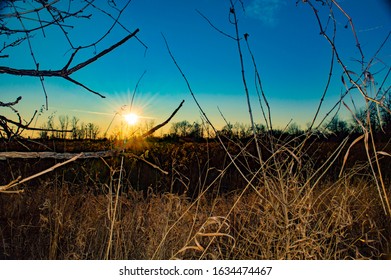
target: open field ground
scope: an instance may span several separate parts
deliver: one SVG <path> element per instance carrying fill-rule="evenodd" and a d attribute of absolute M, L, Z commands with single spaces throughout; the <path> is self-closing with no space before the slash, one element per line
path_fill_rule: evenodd
<path fill-rule="evenodd" d="M 169 259 L 235 259 L 306 260 L 391 259 L 391 103 L 390 18 L 384 2 L 322 0 L 282 1 L 174 1 L 170 4 L 158 0 L 153 6 L 147 1 L 26 1 L 6 0 L 0 2 L 0 36 L 3 42 L 0 53 L 0 91 L 0 259 L 64 259 L 68 260 Z M 177 122 L 178 117 L 190 119 Z"/>
<path fill-rule="evenodd" d="M 349 142 L 342 147 L 340 142 L 314 140 L 300 150 L 301 142 L 287 141 L 271 153 L 266 140 L 262 148 L 262 162 L 257 158 L 253 141 L 239 142 L 227 141 L 224 150 L 219 143 L 212 141 L 203 143 L 187 142 L 168 143 L 156 141 L 128 142 L 125 150 L 114 157 L 90 159 L 79 159 L 19 186 L 23 194 L 0 194 L 0 259 L 301 259 L 383 259 L 390 250 L 391 221 L 384 211 L 377 186 L 370 169 L 363 145 L 359 144 L 352 147 L 342 173 L 340 174 Z M 3 174 L 0 184 L 5 185 L 20 175 L 25 178 L 63 161 L 58 159 L 9 159 L 0 161 Z M 35 150 L 54 149 L 58 152 L 72 152 L 104 150 L 112 148 L 115 143 L 79 141 L 47 141 L 45 149 L 40 144 Z M 386 156 L 379 160 L 389 202 L 390 198 L 390 158 Z M 390 154 L 390 146 L 386 143 L 377 143 L 378 149 Z M 16 146 L 4 146 L 2 150 L 16 150 Z"/>

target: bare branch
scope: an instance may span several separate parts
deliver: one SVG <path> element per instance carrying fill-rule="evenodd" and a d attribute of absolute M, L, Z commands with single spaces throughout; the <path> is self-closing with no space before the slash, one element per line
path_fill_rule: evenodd
<path fill-rule="evenodd" d="M 96 91 L 93 90 L 89 88 L 83 84 L 73 79 L 68 76 L 65 76 L 64 79 L 65 79 L 81 87 L 82 87 L 87 90 L 101 97 L 101 98 L 105 98 L 105 96 Z"/>
<path fill-rule="evenodd" d="M 18 103 L 22 98 L 20 95 L 16 100 L 12 102 L 4 103 L 0 101 L 0 106 L 3 107 L 8 107 L 13 106 L 17 104 L 18 104 Z"/>
<path fill-rule="evenodd" d="M 15 18 L 15 17 L 23 15 L 32 13 L 36 13 L 40 11 L 41 10 L 45 9 L 50 6 L 54 5 L 55 3 L 59 2 L 59 0 L 55 0 L 49 3 L 43 4 L 43 6 L 39 8 L 36 8 L 32 9 L 22 12 L 18 11 L 17 13 L 6 14 L 2 14 L 0 17 L 0 19 L 7 18 Z"/>
<path fill-rule="evenodd" d="M 210 126 L 211 126 L 215 133 L 217 133 L 217 130 L 207 116 L 205 112 L 202 108 L 197 99 L 194 93 L 186 76 L 180 67 L 171 51 L 171 50 L 166 39 L 164 35 L 162 33 L 162 36 L 166 45 L 167 50 L 173 62 L 182 76 L 187 86 L 192 97 L 200 111 L 202 115 Z"/>
<path fill-rule="evenodd" d="M 321 98 L 315 114 L 311 123 L 309 127 L 309 131 L 311 130 L 314 125 L 319 113 L 322 106 L 327 93 L 331 82 L 335 60 L 335 52 L 336 52 L 335 48 L 332 48 L 332 52 L 331 56 L 330 67 L 327 81 Z M 336 27 L 336 23 L 337 22 L 333 21 L 333 34 L 332 41 L 331 39 L 333 46 L 335 43 L 336 34 L 337 30 Z M 330 9 L 330 14 L 333 15 L 333 11 L 334 10 Z M 318 126 L 318 128 L 323 123 L 321 122 Z"/>
<path fill-rule="evenodd" d="M 134 98 L 138 88 L 139 84 L 146 73 L 146 69 L 142 74 L 138 80 L 134 89 L 134 90 L 131 101 L 130 106 L 130 111 L 132 111 L 133 104 Z"/>
<path fill-rule="evenodd" d="M 78 50 L 78 49 L 73 53 L 70 59 L 64 67 L 60 70 L 43 70 L 35 69 L 37 70 L 29 69 L 18 69 L 2 66 L 0 66 L 0 74 L 5 74 L 22 76 L 43 77 L 60 77 L 65 79 L 80 86 L 93 93 L 98 95 L 104 99 L 104 96 L 95 91 L 90 89 L 81 83 L 69 77 L 72 74 L 76 72 L 90 64 L 96 61 L 103 56 L 109 53 L 126 42 L 133 37 L 140 31 L 137 28 L 134 32 L 128 35 L 118 42 L 110 47 L 104 50 L 98 54 L 87 60 L 78 64 L 70 69 L 68 68 Z"/>
<path fill-rule="evenodd" d="M 5 191 L 11 188 L 13 188 L 21 184 L 38 177 L 54 170 L 57 168 L 67 164 L 76 160 L 84 154 L 82 153 L 79 154 L 64 162 L 60 163 L 57 164 L 39 173 L 33 175 L 27 178 L 20 180 L 21 178 L 16 179 L 18 180 L 13 181 L 7 185 L 3 186 L 0 186 L 0 193 Z"/>
<path fill-rule="evenodd" d="M 185 101 L 186 100 L 182 100 L 182 102 L 180 104 L 167 120 L 160 124 L 154 127 L 142 135 L 142 137 L 148 137 L 148 136 L 153 134 L 154 132 L 167 124 L 176 114 L 182 106 Z"/>
<path fill-rule="evenodd" d="M 112 0 L 107 2 L 109 9 L 97 6 L 97 1 L 84 0 L 77 4 L 70 1 L 65 6 L 58 0 L 41 1 L 43 0 L 33 0 L 29 1 L 6 1 L 4 7 L 4 13 L 0 14 L 0 36 L 5 37 L 4 43 L 0 48 L 0 59 L 11 57 L 10 54 L 3 52 L 7 49 L 17 47 L 23 43 L 27 43 L 30 55 L 34 64 L 33 69 L 19 68 L 15 68 L 11 65 L 0 65 L 0 74 L 7 74 L 12 75 L 38 77 L 42 86 L 46 102 L 46 108 L 48 108 L 48 96 L 44 82 L 44 77 L 59 77 L 79 86 L 92 93 L 104 98 L 102 94 L 90 88 L 82 82 L 74 79 L 71 75 L 81 69 L 93 63 L 102 57 L 111 52 L 129 40 L 130 38 L 135 37 L 140 43 L 146 47 L 136 35 L 140 31 L 137 29 L 131 33 L 120 21 L 120 17 L 129 5 L 131 0 L 124 1 L 119 8 Z M 58 33 L 63 34 L 71 47 L 72 54 L 69 59 L 61 69 L 41 69 L 37 54 L 34 48 L 34 43 L 33 39 L 37 31 L 41 31 L 44 38 L 46 37 L 46 29 L 50 27 L 59 28 Z M 92 15 L 88 9 L 93 9 L 97 13 L 102 12 L 112 20 L 108 29 L 104 30 L 104 34 L 97 40 L 86 45 L 77 47 L 77 43 L 72 41 L 68 31 L 76 26 L 75 19 L 91 19 Z M 118 25 L 125 29 L 129 34 L 108 48 L 86 60 L 72 66 L 78 51 L 85 48 L 95 47 Z M 2 123 L 1 126 L 8 135 L 13 129 L 8 127 L 7 123 Z M 110 12 L 110 10 L 117 14 L 114 16 Z M 17 126 L 18 130 L 23 126 Z"/>
<path fill-rule="evenodd" d="M 236 41 L 236 38 L 230 35 L 218 28 L 214 25 L 213 24 L 209 19 L 198 10 L 196 8 L 196 12 L 202 16 L 208 23 L 211 27 L 212 27 L 217 31 L 223 35 L 227 37 Z"/>
<path fill-rule="evenodd" d="M 81 47 L 83 48 L 87 48 L 95 45 L 102 41 L 112 30 L 117 24 L 119 25 L 125 30 L 129 33 L 131 33 L 128 29 L 119 22 L 119 18 L 120 18 L 123 12 L 128 6 L 130 4 L 131 0 L 128 0 L 121 10 L 117 9 L 117 8 L 110 5 L 113 8 L 118 11 L 118 16 L 115 18 L 109 13 L 104 10 L 93 4 L 93 1 L 90 1 L 86 0 L 86 2 L 96 9 L 103 13 L 109 17 L 113 20 L 113 24 L 112 25 L 106 32 L 103 36 L 96 41 L 88 45 Z"/>
<path fill-rule="evenodd" d="M 256 80 L 256 84 L 255 88 L 256 88 L 259 101 L 263 116 L 264 116 L 265 121 L 267 128 L 271 131 L 273 130 L 272 123 L 271 110 L 263 88 L 262 83 L 258 69 L 255 59 L 255 58 L 249 44 L 248 39 L 249 35 L 247 34 L 248 33 L 244 34 L 245 41 L 252 60 L 255 72 Z M 261 92 L 262 97 L 266 105 L 268 113 L 268 117 L 266 117 L 262 104 L 262 101 L 259 94 L 258 85 Z"/>
<path fill-rule="evenodd" d="M 333 0 L 331 0 L 337 7 L 345 16 L 348 20 L 351 27 L 352 32 L 356 41 L 356 46 L 358 49 L 361 55 L 361 63 L 364 63 L 364 55 L 356 32 L 352 19 L 346 11 L 339 5 L 337 1 Z"/>
<path fill-rule="evenodd" d="M 137 34 L 140 30 L 137 28 L 134 32 L 128 35 L 118 42 L 107 49 L 103 51 L 91 58 L 86 61 L 79 64 L 72 68 L 68 71 L 68 75 L 69 75 L 75 72 L 97 60 L 108 53 L 112 51 L 118 47 L 126 42 Z"/>
<path fill-rule="evenodd" d="M 2 121 L 8 123 L 10 123 L 22 129 L 26 130 L 43 131 L 63 132 L 72 132 L 72 130 L 61 130 L 53 129 L 37 128 L 31 127 L 29 126 L 31 122 L 31 121 L 27 124 L 22 124 L 21 121 L 19 122 L 14 121 L 9 119 L 5 117 L 0 115 L 0 122 Z"/>

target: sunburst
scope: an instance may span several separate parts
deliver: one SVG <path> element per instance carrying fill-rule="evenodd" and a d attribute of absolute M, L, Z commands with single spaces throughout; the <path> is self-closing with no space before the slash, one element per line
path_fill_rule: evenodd
<path fill-rule="evenodd" d="M 125 114 L 124 117 L 125 121 L 130 125 L 134 125 L 138 122 L 139 118 L 139 116 L 137 114 L 133 113 L 127 113 L 129 114 Z"/>

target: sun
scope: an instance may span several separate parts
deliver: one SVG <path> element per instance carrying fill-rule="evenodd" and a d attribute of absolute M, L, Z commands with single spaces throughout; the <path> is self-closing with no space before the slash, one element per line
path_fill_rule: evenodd
<path fill-rule="evenodd" d="M 139 117 L 138 115 L 133 113 L 129 113 L 129 114 L 124 115 L 124 118 L 126 122 L 130 125 L 135 125 L 138 121 Z"/>

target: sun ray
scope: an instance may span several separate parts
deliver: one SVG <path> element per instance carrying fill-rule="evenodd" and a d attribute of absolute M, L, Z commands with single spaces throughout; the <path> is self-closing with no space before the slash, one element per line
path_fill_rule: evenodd
<path fill-rule="evenodd" d="M 125 114 L 124 117 L 125 121 L 130 125 L 134 125 L 138 122 L 139 118 L 139 116 L 137 114 L 133 113 L 127 113 L 129 114 Z"/>

